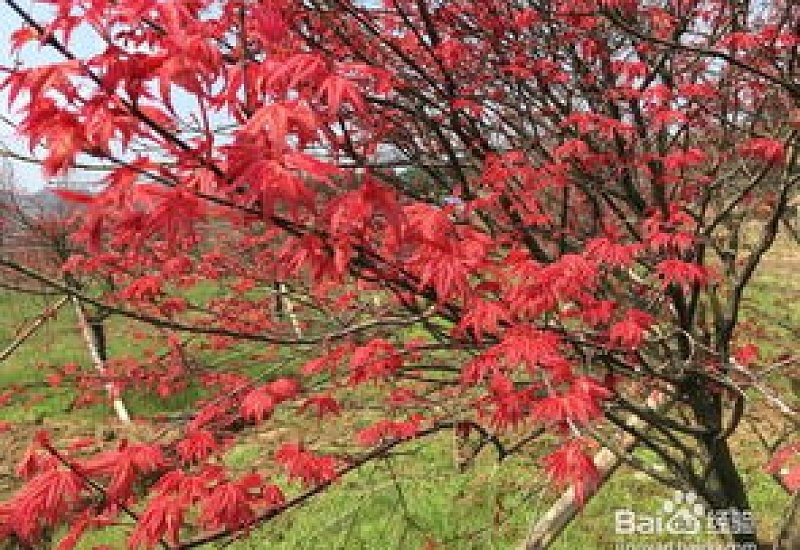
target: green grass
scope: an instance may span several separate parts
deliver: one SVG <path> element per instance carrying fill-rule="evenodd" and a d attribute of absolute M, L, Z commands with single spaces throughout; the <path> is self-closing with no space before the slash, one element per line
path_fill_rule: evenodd
<path fill-rule="evenodd" d="M 62 417 L 66 406 L 75 396 L 74 391 L 47 389 L 46 377 L 53 373 L 49 366 L 86 362 L 87 352 L 81 341 L 74 312 L 69 303 L 64 305 L 55 318 L 48 321 L 4 362 L 0 363 L 0 387 L 7 388 L 17 385 L 25 386 L 27 390 L 22 397 L 14 399 L 12 405 L 0 408 L 0 420 L 20 422 L 40 422 L 45 418 Z M 3 349 L 13 341 L 16 330 L 37 317 L 55 299 L 42 297 L 21 297 L 3 291 L 0 295 L 0 309 L 3 313 L 0 323 L 0 345 Z M 43 396 L 40 401 L 30 404 L 30 396 Z M 75 326 L 73 331 L 68 329 Z"/>
<path fill-rule="evenodd" d="M 525 535 L 532 520 L 544 512 L 559 494 L 544 481 L 536 458 L 544 451 L 534 445 L 526 452 L 499 465 L 491 449 L 484 450 L 467 473 L 459 473 L 454 466 L 451 436 L 443 434 L 421 445 L 412 445 L 401 455 L 375 463 L 340 480 L 332 489 L 226 547 L 237 550 L 268 548 L 278 550 L 327 549 L 378 550 L 416 548 L 465 550 L 515 548 Z M 0 388 L 18 384 L 35 386 L 25 394 L 43 394 L 45 399 L 29 405 L 25 396 L 0 409 L 0 420 L 9 420 L 24 426 L 68 422 L 88 431 L 111 420 L 111 410 L 104 403 L 66 414 L 65 409 L 75 395 L 74 390 L 49 388 L 44 384 L 52 366 L 73 362 L 86 369 L 92 368 L 70 306 L 21 347 L 10 360 L 0 364 Z M 615 509 L 626 508 L 655 514 L 672 491 L 623 467 L 609 480 L 552 547 L 556 550 L 597 550 L 611 548 L 613 542 L 623 540 L 613 534 Z M 788 268 L 782 263 L 768 263 L 746 295 L 745 321 L 776 318 L 770 330 L 744 335 L 758 340 L 768 360 L 787 353 L 800 322 L 800 308 L 786 307 L 800 299 L 800 284 L 789 285 L 799 266 Z M 762 469 L 766 457 L 752 435 L 742 428 L 733 441 L 763 539 L 768 540 L 775 531 L 788 497 Z M 284 349 L 267 359 L 251 359 L 260 347 L 246 344 L 222 353 L 203 352 L 198 357 L 208 369 L 233 364 L 252 374 L 278 373 L 303 361 L 302 352 Z M 19 298 L 0 292 L 0 346 L 5 346 L 22 320 L 33 318 L 46 303 L 38 298 Z M 126 402 L 136 416 L 183 410 L 204 391 L 194 386 L 188 392 L 164 400 L 136 392 L 125 394 Z M 225 454 L 226 465 L 244 470 L 268 459 L 268 445 L 252 433 Z M 140 343 L 129 337 L 136 325 L 114 318 L 108 324 L 110 357 L 141 356 Z M 128 527 L 112 527 L 89 534 L 78 547 L 85 550 L 104 544 L 122 549 Z M 327 427 L 293 417 L 291 429 L 306 431 L 313 436 Z M 212 287 L 192 291 L 205 298 L 215 293 Z M 652 456 L 639 450 L 639 456 L 652 464 Z"/>
<path fill-rule="evenodd" d="M 47 379 L 67 364 L 75 364 L 81 372 L 96 374 L 88 349 L 83 340 L 72 304 L 68 302 L 14 352 L 12 356 L 0 364 L 0 388 L 20 386 L 25 390 L 8 405 L 0 408 L 0 420 L 41 424 L 50 421 L 63 421 L 69 411 L 69 422 L 93 424 L 107 419 L 111 412 L 108 404 L 100 403 L 70 411 L 70 405 L 79 395 L 69 384 L 51 388 Z M 0 308 L 4 313 L 0 322 L 0 347 L 4 348 L 13 341 L 17 329 L 38 316 L 53 299 L 46 300 L 39 297 L 19 297 L 0 291 Z M 164 399 L 158 398 L 150 393 L 132 392 L 125 396 L 127 406 L 133 415 L 151 415 L 159 412 L 181 410 L 196 399 L 197 391 L 190 391 Z M 124 357 L 142 357 L 141 345 L 130 336 L 132 331 L 145 329 L 135 323 L 119 318 L 111 318 L 106 324 L 108 355 L 111 360 Z"/>

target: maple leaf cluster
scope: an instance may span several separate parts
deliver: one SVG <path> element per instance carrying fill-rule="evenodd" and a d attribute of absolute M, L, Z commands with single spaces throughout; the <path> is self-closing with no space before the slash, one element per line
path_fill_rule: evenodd
<path fill-rule="evenodd" d="M 43 146 L 45 174 L 55 177 L 92 158 L 108 167 L 98 192 L 61 191 L 61 197 L 79 205 L 76 253 L 62 265 L 62 275 L 83 285 L 68 290 L 159 329 L 141 338 L 167 344 L 168 352 L 148 361 L 111 361 L 109 378 L 118 394 L 137 387 L 167 397 L 200 382 L 206 391 L 171 442 L 127 444 L 86 457 L 43 443 L 20 466 L 27 485 L 0 507 L 0 534 L 33 543 L 48 527 L 76 520 L 62 547 L 74 545 L 83 531 L 131 515 L 130 547 L 197 545 L 236 534 L 303 502 L 351 470 L 408 442 L 473 421 L 504 455 L 513 452 L 535 455 L 557 487 L 571 486 L 583 502 L 601 477 L 591 457 L 592 440 L 622 424 L 620 409 L 652 419 L 637 406 L 652 392 L 669 391 L 690 410 L 710 394 L 732 400 L 742 392 L 727 377 L 741 296 L 793 193 L 797 132 L 781 113 L 797 106 L 798 91 L 789 74 L 799 42 L 796 10 L 774 1 L 744 29 L 731 29 L 737 2 L 606 1 L 500 2 L 244 2 L 229 0 L 39 1 L 52 8 L 41 22 L 12 0 L 6 3 L 24 23 L 10 44 L 17 53 L 48 45 L 63 59 L 10 70 L 2 85 L 22 117 L 18 129 L 33 149 Z M 307 415 L 327 437 L 344 434 L 357 450 L 337 456 L 315 451 L 311 434 L 271 444 L 269 474 L 283 473 L 291 482 L 281 486 L 266 474 L 234 475 L 221 458 L 241 434 L 282 426 L 291 411 Z M 732 253 L 725 246 L 754 196 L 771 197 L 761 245 Z M 76 41 L 91 34 L 96 51 L 77 55 Z M 195 351 L 221 358 L 209 367 L 186 356 Z M 302 351 L 303 365 L 285 359 L 285 349 Z M 679 433 L 708 434 L 707 428 L 690 427 Z M 545 433 L 541 450 L 526 444 Z M 668 419 L 662 430 L 679 429 Z"/>

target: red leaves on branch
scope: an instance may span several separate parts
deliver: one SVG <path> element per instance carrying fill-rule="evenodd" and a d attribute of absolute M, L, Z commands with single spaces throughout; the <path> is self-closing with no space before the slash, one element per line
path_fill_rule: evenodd
<path fill-rule="evenodd" d="M 133 484 L 142 476 L 159 472 L 166 468 L 168 463 L 160 447 L 153 445 L 122 442 L 116 450 L 104 452 L 78 464 L 81 471 L 91 476 L 107 479 L 106 494 L 113 503 L 124 503 L 132 494 Z"/>
<path fill-rule="evenodd" d="M 462 317 L 458 327 L 459 332 L 471 331 L 479 340 L 485 335 L 496 335 L 500 330 L 501 324 L 509 321 L 510 319 L 508 312 L 502 303 L 497 300 L 489 299 L 475 299 L 473 304 L 469 309 Z"/>
<path fill-rule="evenodd" d="M 139 519 L 128 541 L 128 547 L 131 549 L 144 548 L 149 550 L 157 546 L 162 539 L 166 540 L 171 544 L 177 544 L 181 528 L 183 524 L 187 506 L 179 497 L 163 494 L 159 494 L 150 501 Z"/>
<path fill-rule="evenodd" d="M 800 464 L 797 460 L 800 455 L 800 443 L 793 443 L 783 447 L 775 453 L 765 467 L 766 472 L 772 474 L 780 474 L 784 483 L 790 490 L 795 491 L 800 489 Z"/>
<path fill-rule="evenodd" d="M 732 50 L 750 50 L 760 46 L 763 39 L 754 33 L 742 32 L 732 32 L 723 37 L 719 44 L 722 48 L 729 48 Z"/>
<path fill-rule="evenodd" d="M 126 288 L 120 291 L 120 297 L 126 300 L 134 302 L 149 301 L 156 300 L 162 293 L 162 288 L 164 281 L 160 276 L 148 275 L 135 280 Z"/>
<path fill-rule="evenodd" d="M 95 200 L 95 196 L 91 194 L 67 189 L 53 189 L 52 192 L 60 198 L 66 201 L 85 204 L 92 204 Z"/>
<path fill-rule="evenodd" d="M 352 350 L 351 345 L 343 344 L 332 349 L 326 353 L 320 355 L 304 364 L 299 370 L 305 375 L 313 375 L 325 371 L 329 371 L 334 375 L 338 367 L 345 359 Z"/>
<path fill-rule="evenodd" d="M 644 340 L 648 328 L 653 324 L 654 320 L 653 316 L 647 313 L 634 309 L 630 309 L 622 320 L 615 323 L 611 326 L 609 333 L 609 337 L 612 342 L 629 349 L 635 349 L 639 347 Z"/>
<path fill-rule="evenodd" d="M 559 380 L 566 374 L 567 362 L 560 350 L 561 342 L 557 334 L 549 331 L 542 331 L 522 325 L 518 325 L 512 329 L 507 330 L 501 344 L 501 352 L 505 363 L 510 366 L 523 366 L 529 370 L 534 371 L 541 367 L 546 369 Z"/>
<path fill-rule="evenodd" d="M 612 267 L 630 267 L 636 257 L 642 252 L 642 248 L 640 244 L 636 243 L 631 244 L 617 243 L 606 237 L 600 237 L 587 242 L 585 253 L 588 257 Z"/>
<path fill-rule="evenodd" d="M 26 451 L 22 458 L 17 465 L 15 471 L 16 475 L 23 478 L 31 478 L 36 474 L 50 469 L 56 466 L 56 459 L 40 450 L 35 445 L 31 445 Z"/>
<path fill-rule="evenodd" d="M 336 466 L 336 458 L 329 456 L 321 456 L 305 450 L 301 445 L 288 443 L 281 446 L 275 453 L 275 460 L 285 468 L 290 478 L 299 480 L 309 487 L 332 481 L 337 477 Z"/>
<path fill-rule="evenodd" d="M 656 268 L 656 275 L 661 278 L 664 287 L 674 284 L 684 287 L 688 287 L 694 284 L 698 284 L 702 285 L 708 281 L 709 276 L 706 269 L 696 264 L 676 259 L 669 259 L 659 262 Z"/>
<path fill-rule="evenodd" d="M 392 343 L 384 339 L 376 338 L 366 344 L 355 349 L 350 357 L 350 372 L 349 383 L 355 385 L 371 380 L 379 380 L 389 376 L 402 366 L 402 358 Z"/>
<path fill-rule="evenodd" d="M 279 405 L 317 418 L 308 422 L 328 435 L 328 423 L 344 424 L 359 445 L 390 446 L 418 436 L 432 406 L 445 425 L 484 420 L 501 440 L 513 430 L 544 429 L 553 439 L 543 466 L 556 484 L 573 486 L 581 502 L 599 475 L 578 432 L 604 422 L 604 402 L 641 385 L 675 382 L 646 366 L 651 356 L 661 365 L 660 334 L 702 334 L 693 323 L 697 304 L 709 305 L 717 266 L 726 262 L 721 237 L 733 219 L 757 202 L 770 213 L 778 203 L 781 170 L 792 158 L 797 90 L 783 73 L 799 40 L 791 20 L 776 17 L 780 2 L 725 36 L 704 30 L 729 28 L 733 2 L 722 0 L 695 10 L 639 0 L 557 0 L 544 6 L 498 2 L 333 2 L 323 9 L 315 2 L 168 1 L 92 2 L 57 0 L 35 14 L 45 19 L 41 29 L 24 26 L 10 36 L 15 51 L 37 39 L 67 54 L 64 61 L 9 68 L 2 87 L 20 111 L 19 132 L 33 151 L 41 148 L 46 176 L 66 175 L 80 160 L 112 167 L 97 191 L 58 190 L 58 198 L 77 204 L 81 224 L 62 272 L 86 289 L 111 288 L 102 298 L 203 334 L 185 343 L 172 336 L 166 357 L 112 364 L 121 381 L 113 386 L 149 388 L 165 397 L 190 386 L 196 371 L 188 351 L 232 352 L 198 376 L 205 392 L 179 436 L 163 446 L 127 443 L 86 458 L 88 447 L 74 446 L 62 457 L 45 441 L 27 453 L 17 469 L 28 485 L 0 507 L 0 533 L 33 544 L 44 530 L 74 520 L 63 548 L 128 505 L 142 512 L 128 544 L 148 548 L 191 532 L 246 530 L 285 499 L 280 489 L 257 476 L 233 477 L 220 458 L 232 437 L 277 423 Z M 263 452 L 309 492 L 352 466 L 295 443 Z M 283 343 L 304 354 L 304 364 L 270 382 L 250 366 L 285 361 Z M 70 38 L 84 23 L 102 38 L 93 52 L 72 53 Z M 82 382 L 76 406 L 97 400 L 102 382 Z M 777 454 L 768 468 L 777 473 L 794 459 L 794 445 Z M 757 359 L 747 346 L 733 354 L 745 366 Z M 800 476 L 793 469 L 786 479 L 795 487 Z M 728 290 L 714 285 L 715 300 Z"/>
<path fill-rule="evenodd" d="M 646 243 L 652 251 L 669 254 L 679 254 L 688 252 L 695 243 L 695 236 L 691 230 L 694 225 L 694 220 L 675 203 L 671 203 L 665 216 L 662 211 L 654 211 L 651 216 L 647 217 L 642 223 Z"/>
<path fill-rule="evenodd" d="M 197 518 L 201 527 L 207 531 L 222 529 L 236 530 L 248 527 L 255 518 L 256 511 L 280 506 L 285 500 L 279 487 L 264 481 L 258 474 L 248 474 L 234 480 L 228 479 L 220 466 L 205 466 L 194 475 L 176 469 L 161 477 L 154 487 L 157 492 L 155 497 L 149 501 L 129 541 L 129 548 L 152 548 L 162 540 L 175 544 L 188 515 L 195 506 L 199 513 Z"/>
<path fill-rule="evenodd" d="M 563 443 L 559 449 L 543 458 L 542 462 L 550 478 L 558 485 L 562 487 L 571 487 L 574 492 L 574 501 L 580 505 L 585 502 L 587 494 L 593 490 L 599 480 L 599 473 L 592 458 L 587 451 L 587 441 L 575 438 Z"/>
<path fill-rule="evenodd" d="M 414 415 L 407 420 L 398 422 L 396 421 L 382 420 L 360 431 L 356 434 L 356 438 L 359 444 L 369 446 L 373 446 L 385 441 L 410 439 L 416 435 L 423 419 L 421 415 Z"/>
<path fill-rule="evenodd" d="M 17 51 L 30 42 L 40 37 L 39 33 L 35 28 L 26 26 L 27 27 L 21 27 L 12 32 L 10 38 L 11 51 Z"/>
<path fill-rule="evenodd" d="M 22 122 L 21 127 L 29 137 L 31 150 L 44 142 L 47 146 L 47 155 L 42 164 L 45 176 L 50 177 L 64 173 L 75 161 L 78 154 L 86 145 L 84 130 L 79 120 L 72 114 L 57 107 L 55 103 L 48 99 L 41 99 L 42 104 Z"/>
<path fill-rule="evenodd" d="M 753 138 L 739 145 L 739 152 L 744 155 L 758 161 L 777 166 L 782 166 L 785 162 L 786 153 L 783 143 L 779 140 L 768 138 Z"/>
<path fill-rule="evenodd" d="M 341 411 L 341 407 L 338 401 L 334 397 L 323 395 L 308 397 L 299 408 L 297 412 L 302 412 L 314 409 L 316 416 L 320 419 L 328 415 L 337 416 Z"/>
<path fill-rule="evenodd" d="M 701 150 L 696 148 L 692 148 L 685 150 L 674 151 L 664 156 L 662 160 L 664 167 L 671 171 L 679 171 L 694 167 L 700 166 L 707 162 L 708 158 L 707 154 Z"/>
<path fill-rule="evenodd" d="M 205 461 L 212 453 L 218 449 L 218 445 L 213 433 L 207 430 L 191 430 L 186 435 L 176 446 L 177 451 L 182 460 L 186 463 L 197 463 Z"/>
<path fill-rule="evenodd" d="M 71 470 L 54 467 L 35 475 L 9 500 L 0 504 L 0 536 L 4 537 L 13 534 L 30 545 L 39 537 L 42 529 L 55 526 L 69 514 L 82 496 L 87 488 L 80 476 Z"/>
<path fill-rule="evenodd" d="M 279 378 L 267 384 L 254 389 L 246 394 L 242 400 L 240 407 L 240 411 L 244 419 L 259 423 L 270 417 L 275 407 L 281 403 L 296 396 L 300 390 L 300 386 L 296 379 L 289 378 Z"/>
<path fill-rule="evenodd" d="M 252 497 L 248 493 L 247 487 L 240 483 L 225 482 L 219 484 L 211 490 L 210 494 L 201 501 L 200 522 L 209 529 L 224 528 L 234 530 L 247 526 L 252 522 L 255 516 L 250 502 Z"/>
<path fill-rule="evenodd" d="M 582 377 L 574 380 L 567 391 L 562 394 L 550 395 L 534 403 L 531 408 L 531 416 L 538 421 L 548 424 L 555 424 L 566 428 L 569 421 L 576 425 L 585 425 L 600 418 L 603 413 L 601 406 L 601 401 L 610 397 L 611 392 L 592 378 Z"/>
<path fill-rule="evenodd" d="M 760 349 L 758 345 L 753 343 L 749 343 L 735 349 L 732 356 L 742 365 L 749 366 L 753 364 L 758 360 L 760 353 Z"/>
<path fill-rule="evenodd" d="M 242 417 L 255 423 L 259 423 L 271 416 L 277 401 L 269 392 L 262 388 L 257 388 L 244 396 L 241 403 L 240 410 Z"/>
<path fill-rule="evenodd" d="M 345 102 L 357 111 L 363 111 L 366 107 L 364 100 L 358 85 L 350 79 L 337 75 L 333 74 L 324 79 L 319 88 L 319 92 L 326 100 L 327 105 L 332 113 L 337 113 Z"/>

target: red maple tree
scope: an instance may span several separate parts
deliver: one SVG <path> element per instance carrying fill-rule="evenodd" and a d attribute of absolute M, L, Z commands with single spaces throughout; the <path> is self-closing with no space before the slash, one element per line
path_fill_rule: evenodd
<path fill-rule="evenodd" d="M 49 46 L 64 60 L 11 69 L 3 85 L 22 114 L 19 133 L 45 150 L 44 173 L 59 175 L 87 156 L 111 166 L 99 194 L 63 194 L 84 205 L 83 223 L 73 236 L 87 251 L 67 260 L 66 273 L 114 280 L 114 290 L 103 293 L 34 271 L 4 255 L 1 265 L 103 308 L 164 329 L 198 335 L 206 348 L 226 349 L 248 341 L 303 350 L 309 360 L 289 374 L 222 372 L 202 376 L 220 394 L 197 404 L 180 437 L 154 445 L 124 446 L 96 457 L 63 450 L 43 438 L 24 468 L 30 482 L 0 508 L 0 533 L 31 543 L 49 526 L 76 518 L 81 529 L 102 525 L 123 513 L 135 520 L 130 546 L 190 548 L 236 535 L 305 502 L 341 477 L 407 443 L 446 430 L 479 433 L 501 456 L 530 452 L 532 440 L 548 447 L 541 464 L 557 484 L 573 486 L 580 500 L 597 484 L 600 475 L 588 452 L 598 442 L 613 448 L 618 430 L 629 431 L 669 466 L 663 474 L 623 451 L 620 457 L 667 484 L 694 490 L 713 508 L 751 510 L 729 443 L 754 390 L 789 417 L 796 415 L 737 355 L 737 329 L 744 292 L 798 193 L 800 10 L 792 1 L 584 0 L 537 2 L 391 0 L 382 3 L 345 1 L 141 0 L 125 2 L 52 0 L 42 21 L 15 0 L 4 2 L 23 24 L 13 37 L 13 49 Z M 369 451 L 334 456 L 319 453 L 301 441 L 274 448 L 274 468 L 303 483 L 292 495 L 267 476 L 237 476 L 216 459 L 244 425 L 277 422 L 281 411 L 310 412 L 332 426 L 367 410 L 368 399 L 382 415 L 350 436 Z M 92 34 L 96 48 L 91 54 L 75 54 L 74 41 Z M 219 290 L 211 299 L 190 291 L 211 281 Z M 755 543 L 756 533 L 736 533 L 736 542 Z M 61 546 L 67 549 L 80 535 L 71 532 Z M 661 395 L 658 407 L 644 404 L 651 395 Z"/>

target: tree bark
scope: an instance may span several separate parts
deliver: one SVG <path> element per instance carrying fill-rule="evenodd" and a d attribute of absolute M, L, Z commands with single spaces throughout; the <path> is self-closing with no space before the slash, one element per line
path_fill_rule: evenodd
<path fill-rule="evenodd" d="M 734 510 L 740 517 L 745 514 L 750 518 L 754 517 L 743 480 L 733 458 L 727 438 L 721 437 L 723 433 L 723 399 L 721 393 L 705 385 L 698 385 L 690 392 L 694 414 L 699 424 L 709 432 L 700 438 L 700 443 L 707 462 L 703 485 L 695 488 L 699 494 L 703 495 L 714 510 Z M 732 533 L 732 540 L 744 548 L 758 548 L 757 526 L 752 520 L 752 529 L 747 532 Z"/>
<path fill-rule="evenodd" d="M 81 331 L 95 367 L 102 377 L 107 373 L 105 364 L 107 358 L 105 332 L 102 322 L 94 322 L 90 323 L 87 319 L 82 305 L 73 295 L 73 301 Z M 110 382 L 106 384 L 106 389 L 117 416 L 122 423 L 129 424 L 131 421 L 129 413 L 122 399 L 117 395 L 115 387 L 113 383 Z"/>
<path fill-rule="evenodd" d="M 569 524 L 578 515 L 580 508 L 576 502 L 574 489 L 570 486 L 548 510 L 532 527 L 525 541 L 517 550 L 544 550 L 550 547 Z M 618 454 L 607 448 L 602 448 L 592 459 L 600 475 L 600 479 L 595 487 L 589 489 L 585 496 L 587 502 L 596 495 L 601 488 L 616 471 L 622 462 Z M 665 403 L 664 394 L 657 392 L 652 392 L 646 402 L 647 407 L 654 410 L 659 409 L 667 409 L 670 405 Z M 640 442 L 639 438 L 627 433 L 622 436 L 620 443 L 620 450 L 626 453 L 632 451 Z M 645 422 L 638 416 L 632 415 L 626 423 L 632 428 L 641 429 L 646 428 Z"/>

